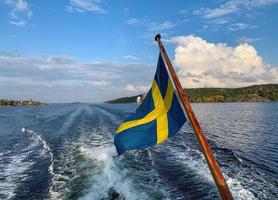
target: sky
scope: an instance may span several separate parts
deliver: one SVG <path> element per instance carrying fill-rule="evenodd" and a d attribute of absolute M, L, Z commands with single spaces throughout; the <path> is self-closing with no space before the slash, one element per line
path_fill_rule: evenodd
<path fill-rule="evenodd" d="M 241 87 L 257 84 L 278 83 L 278 0 L 201 0 L 197 1 L 163 0 L 154 0 L 150 1 L 138 0 L 131 1 L 123 0 L 114 1 L 110 0 L 0 0 L 0 98 L 22 100 L 31 98 L 35 100 L 51 103 L 76 102 L 99 102 L 120 97 L 135 95 L 148 91 L 156 69 L 159 50 L 154 38 L 157 33 L 162 34 L 162 40 L 184 88 L 207 87 Z"/>

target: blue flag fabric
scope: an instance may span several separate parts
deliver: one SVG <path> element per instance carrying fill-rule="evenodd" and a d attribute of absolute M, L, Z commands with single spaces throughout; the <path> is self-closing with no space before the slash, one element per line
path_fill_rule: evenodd
<path fill-rule="evenodd" d="M 136 113 L 128 117 L 117 129 L 114 141 L 117 151 L 119 155 L 125 152 L 126 150 L 143 149 L 163 142 L 176 133 L 183 125 L 186 121 L 186 118 L 174 91 L 174 88 L 167 72 L 164 61 L 160 53 L 159 56 L 156 73 L 150 90 L 148 92 L 141 105 L 137 108 Z"/>

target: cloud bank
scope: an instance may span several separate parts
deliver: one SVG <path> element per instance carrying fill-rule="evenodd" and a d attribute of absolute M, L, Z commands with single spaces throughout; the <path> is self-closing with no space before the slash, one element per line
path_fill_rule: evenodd
<path fill-rule="evenodd" d="M 81 61 L 73 57 L 65 55 L 47 55 L 31 56 L 20 54 L 0 51 L 0 90 L 1 98 L 26 99 L 30 98 L 48 102 L 70 102 L 74 101 L 89 102 L 96 102 L 126 96 L 135 95 L 147 91 L 155 73 L 156 63 L 150 64 L 143 64 L 134 59 L 130 56 L 123 60 L 101 61 Z M 274 83 L 278 83 L 278 68 L 267 64 L 263 60 L 258 54 L 254 46 L 246 43 L 242 43 L 234 47 L 222 43 L 214 44 L 196 36 L 190 35 L 188 36 L 182 36 L 172 37 L 169 41 L 176 44 L 174 60 L 173 62 L 176 68 L 183 87 L 234 87 L 247 86 L 255 84 Z"/>
<path fill-rule="evenodd" d="M 136 92 L 136 94 L 141 93 L 146 93 L 150 88 L 150 86 L 140 85 L 127 84 L 125 88 L 126 91 L 131 92 Z"/>
<path fill-rule="evenodd" d="M 151 82 L 152 77 L 155 69 L 154 65 L 144 64 L 128 61 L 123 62 L 119 61 L 81 61 L 69 56 L 64 55 L 56 56 L 28 56 L 20 54 L 16 54 L 7 52 L 0 52 L 0 90 L 1 98 L 27 99 L 31 98 L 49 102 L 70 102 L 74 101 L 91 102 L 97 102 L 118 97 L 120 97 L 138 93 L 137 89 L 141 90 L 140 85 L 145 85 L 146 82 Z M 136 82 L 135 90 L 126 89 L 126 85 Z"/>
<path fill-rule="evenodd" d="M 32 18 L 32 12 L 30 8 L 29 7 L 29 3 L 28 5 L 27 1 L 21 0 L 6 0 L 3 2 L 13 8 L 12 9 L 10 13 L 9 12 L 10 18 L 11 18 L 10 23 L 17 26 L 25 26 L 28 21 Z"/>
<path fill-rule="evenodd" d="M 246 43 L 240 44 L 235 47 L 228 46 L 225 44 L 220 43 L 216 44 L 208 42 L 201 38 L 196 36 L 191 35 L 189 36 L 180 36 L 171 38 L 171 41 L 176 44 L 174 64 L 178 69 L 178 74 L 182 83 L 183 87 L 189 88 L 190 87 L 236 87 L 247 86 L 255 84 L 278 83 L 278 68 L 265 64 L 262 58 L 257 53 L 256 49 L 251 45 Z"/>

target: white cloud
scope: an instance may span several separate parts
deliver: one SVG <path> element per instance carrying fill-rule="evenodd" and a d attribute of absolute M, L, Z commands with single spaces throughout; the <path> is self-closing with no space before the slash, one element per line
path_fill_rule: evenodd
<path fill-rule="evenodd" d="M 143 26 L 146 30 L 148 33 L 146 34 L 151 33 L 152 35 L 156 35 L 153 33 L 157 33 L 162 31 L 166 31 L 171 29 L 175 27 L 177 25 L 169 21 L 152 21 L 144 19 L 130 18 L 132 19 L 127 20 L 126 23 L 132 26 Z"/>
<path fill-rule="evenodd" d="M 11 76 L 3 77 L 0 76 L 0 86 L 15 86 L 22 85 L 20 86 L 25 85 L 25 86 L 28 85 L 35 85 L 33 81 L 32 80 L 32 79 L 24 77 L 15 77 Z M 37 81 L 36 85 L 40 85 L 44 83 L 38 83 Z"/>
<path fill-rule="evenodd" d="M 215 7 L 203 7 L 198 9 L 193 12 L 193 14 L 198 15 L 204 19 L 204 24 L 202 30 L 205 31 L 215 31 L 213 32 L 223 31 L 228 32 L 256 28 L 259 26 L 240 21 L 237 21 L 237 19 L 241 18 L 241 20 L 245 18 L 250 18 L 254 19 L 258 16 L 258 12 L 254 10 L 267 6 L 270 6 L 278 3 L 278 0 L 229 0 Z M 237 16 L 235 18 L 233 14 Z"/>
<path fill-rule="evenodd" d="M 133 91 L 131 92 L 136 91 L 135 86 L 131 84 L 127 84 L 129 85 L 126 85 L 125 89 L 128 91 Z"/>
<path fill-rule="evenodd" d="M 140 25 L 145 23 L 145 20 L 141 20 L 134 18 L 132 18 L 126 21 L 126 23 L 130 25 L 137 26 L 135 25 Z"/>
<path fill-rule="evenodd" d="M 278 3 L 278 0 L 254 0 L 252 1 L 244 1 L 245 5 L 250 8 L 254 7 L 258 7 L 272 5 Z"/>
<path fill-rule="evenodd" d="M 231 24 L 228 28 L 229 31 L 233 31 L 242 30 L 256 28 L 257 26 L 252 25 L 245 23 L 235 23 Z"/>
<path fill-rule="evenodd" d="M 100 81 L 92 81 L 92 85 L 97 86 L 103 87 L 107 87 L 107 86 L 111 85 L 111 82 L 103 80 L 98 80 Z"/>
<path fill-rule="evenodd" d="M 154 31 L 154 32 L 158 31 L 167 30 L 171 29 L 176 26 L 176 25 L 169 21 L 159 22 L 153 21 L 155 22 L 152 22 L 148 24 L 148 28 L 150 31 Z"/>
<path fill-rule="evenodd" d="M 217 8 L 211 9 L 207 8 L 203 8 L 199 9 L 194 12 L 195 15 L 200 15 L 205 18 L 213 18 L 223 16 L 232 13 L 236 12 L 239 9 L 237 5 L 238 4 L 233 1 L 230 1 L 225 4 L 224 4 Z"/>
<path fill-rule="evenodd" d="M 239 37 L 236 39 L 236 41 L 238 44 L 245 43 L 252 43 L 263 40 L 262 38 L 254 38 L 243 36 Z"/>
<path fill-rule="evenodd" d="M 137 85 L 143 85 L 147 82 L 151 82 L 153 74 L 155 69 L 155 65 L 143 64 L 133 62 L 126 60 L 125 62 L 105 61 L 81 61 L 70 56 L 63 55 L 57 56 L 28 56 L 20 54 L 0 51 L 0 90 L 3 98 L 13 98 L 17 99 L 26 98 L 39 98 L 44 101 L 52 102 L 89 101 L 93 102 L 120 97 L 126 95 L 126 91 L 125 86 L 129 83 Z M 142 87 L 136 86 L 139 91 L 143 91 Z"/>
<path fill-rule="evenodd" d="M 99 0 L 70 0 L 69 3 L 70 4 L 66 6 L 66 10 L 69 12 L 77 12 L 81 13 L 86 12 L 100 13 L 102 14 L 107 12 L 102 8 L 102 2 Z"/>
<path fill-rule="evenodd" d="M 216 31 L 217 32 L 219 31 L 230 32 L 244 30 L 253 29 L 259 27 L 256 25 L 254 25 L 243 22 L 237 22 L 233 23 L 227 18 L 218 18 L 214 19 L 206 21 L 202 28 L 204 30 Z"/>
<path fill-rule="evenodd" d="M 125 90 L 129 92 L 133 92 L 137 93 L 146 92 L 148 91 L 149 87 L 144 85 L 138 85 L 128 84 L 125 86 Z"/>
<path fill-rule="evenodd" d="M 175 56 L 174 62 L 176 67 L 178 68 L 178 73 L 183 86 L 187 88 L 192 87 L 235 87 L 246 86 L 254 84 L 274 83 L 278 83 L 278 69 L 270 66 L 264 63 L 262 57 L 258 55 L 256 50 L 252 45 L 246 44 L 240 44 L 234 48 L 221 43 L 216 44 L 208 42 L 201 38 L 191 35 L 189 36 L 180 36 L 171 38 L 172 42 L 176 43 Z"/>
<path fill-rule="evenodd" d="M 122 57 L 127 60 L 131 60 L 135 61 L 139 60 L 139 58 L 135 56 L 131 55 L 126 55 Z"/>
<path fill-rule="evenodd" d="M 194 13 L 195 15 L 199 15 L 207 19 L 221 17 L 230 14 L 238 12 L 242 9 L 251 9 L 260 7 L 265 6 L 272 5 L 278 3 L 278 0 L 255 0 L 251 1 L 243 0 L 231 0 L 219 6 L 219 7 L 211 9 L 212 8 L 201 8 L 195 11 Z"/>
<path fill-rule="evenodd" d="M 152 21 L 147 19 L 142 19 L 132 18 L 128 20 L 127 19 L 126 23 L 131 26 L 135 27 L 139 27 L 141 29 L 140 38 L 140 39 L 149 40 L 147 41 L 151 40 L 154 42 L 153 38 L 154 38 L 157 33 L 159 33 L 163 35 L 164 40 L 167 40 L 170 36 L 172 33 L 172 31 L 170 31 L 180 23 L 178 22 L 174 23 L 170 21 L 165 20 L 167 21 L 156 20 Z M 153 44 L 151 43 L 147 42 L 150 44 Z"/>
<path fill-rule="evenodd" d="M 214 24 L 221 25 L 226 24 L 230 22 L 228 18 L 218 18 L 210 21 Z"/>
<path fill-rule="evenodd" d="M 32 18 L 32 12 L 28 5 L 27 1 L 21 0 L 7 0 L 3 2 L 6 3 L 4 4 L 11 6 L 12 8 L 11 12 L 9 14 L 11 18 L 10 23 L 17 26 L 25 26 L 28 21 Z"/>

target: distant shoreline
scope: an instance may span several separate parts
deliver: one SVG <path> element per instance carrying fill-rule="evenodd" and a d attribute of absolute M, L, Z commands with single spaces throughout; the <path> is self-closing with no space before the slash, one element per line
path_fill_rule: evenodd
<path fill-rule="evenodd" d="M 20 101 L 16 100 L 4 99 L 0 99 L 0 108 L 3 107 L 7 107 L 12 106 L 10 107 L 23 106 L 33 106 L 46 105 L 48 104 L 44 103 L 37 101 L 33 101 L 32 99 L 28 100 Z"/>
<path fill-rule="evenodd" d="M 192 103 L 220 103 L 243 102 L 273 102 L 278 101 L 278 84 L 264 84 L 262 85 L 254 85 L 246 87 L 236 88 L 196 88 L 184 89 L 188 99 Z M 105 103 L 115 104 L 126 103 L 135 103 L 138 96 L 143 96 L 143 94 L 139 94 L 134 96 L 126 97 L 119 98 L 107 101 Z"/>

